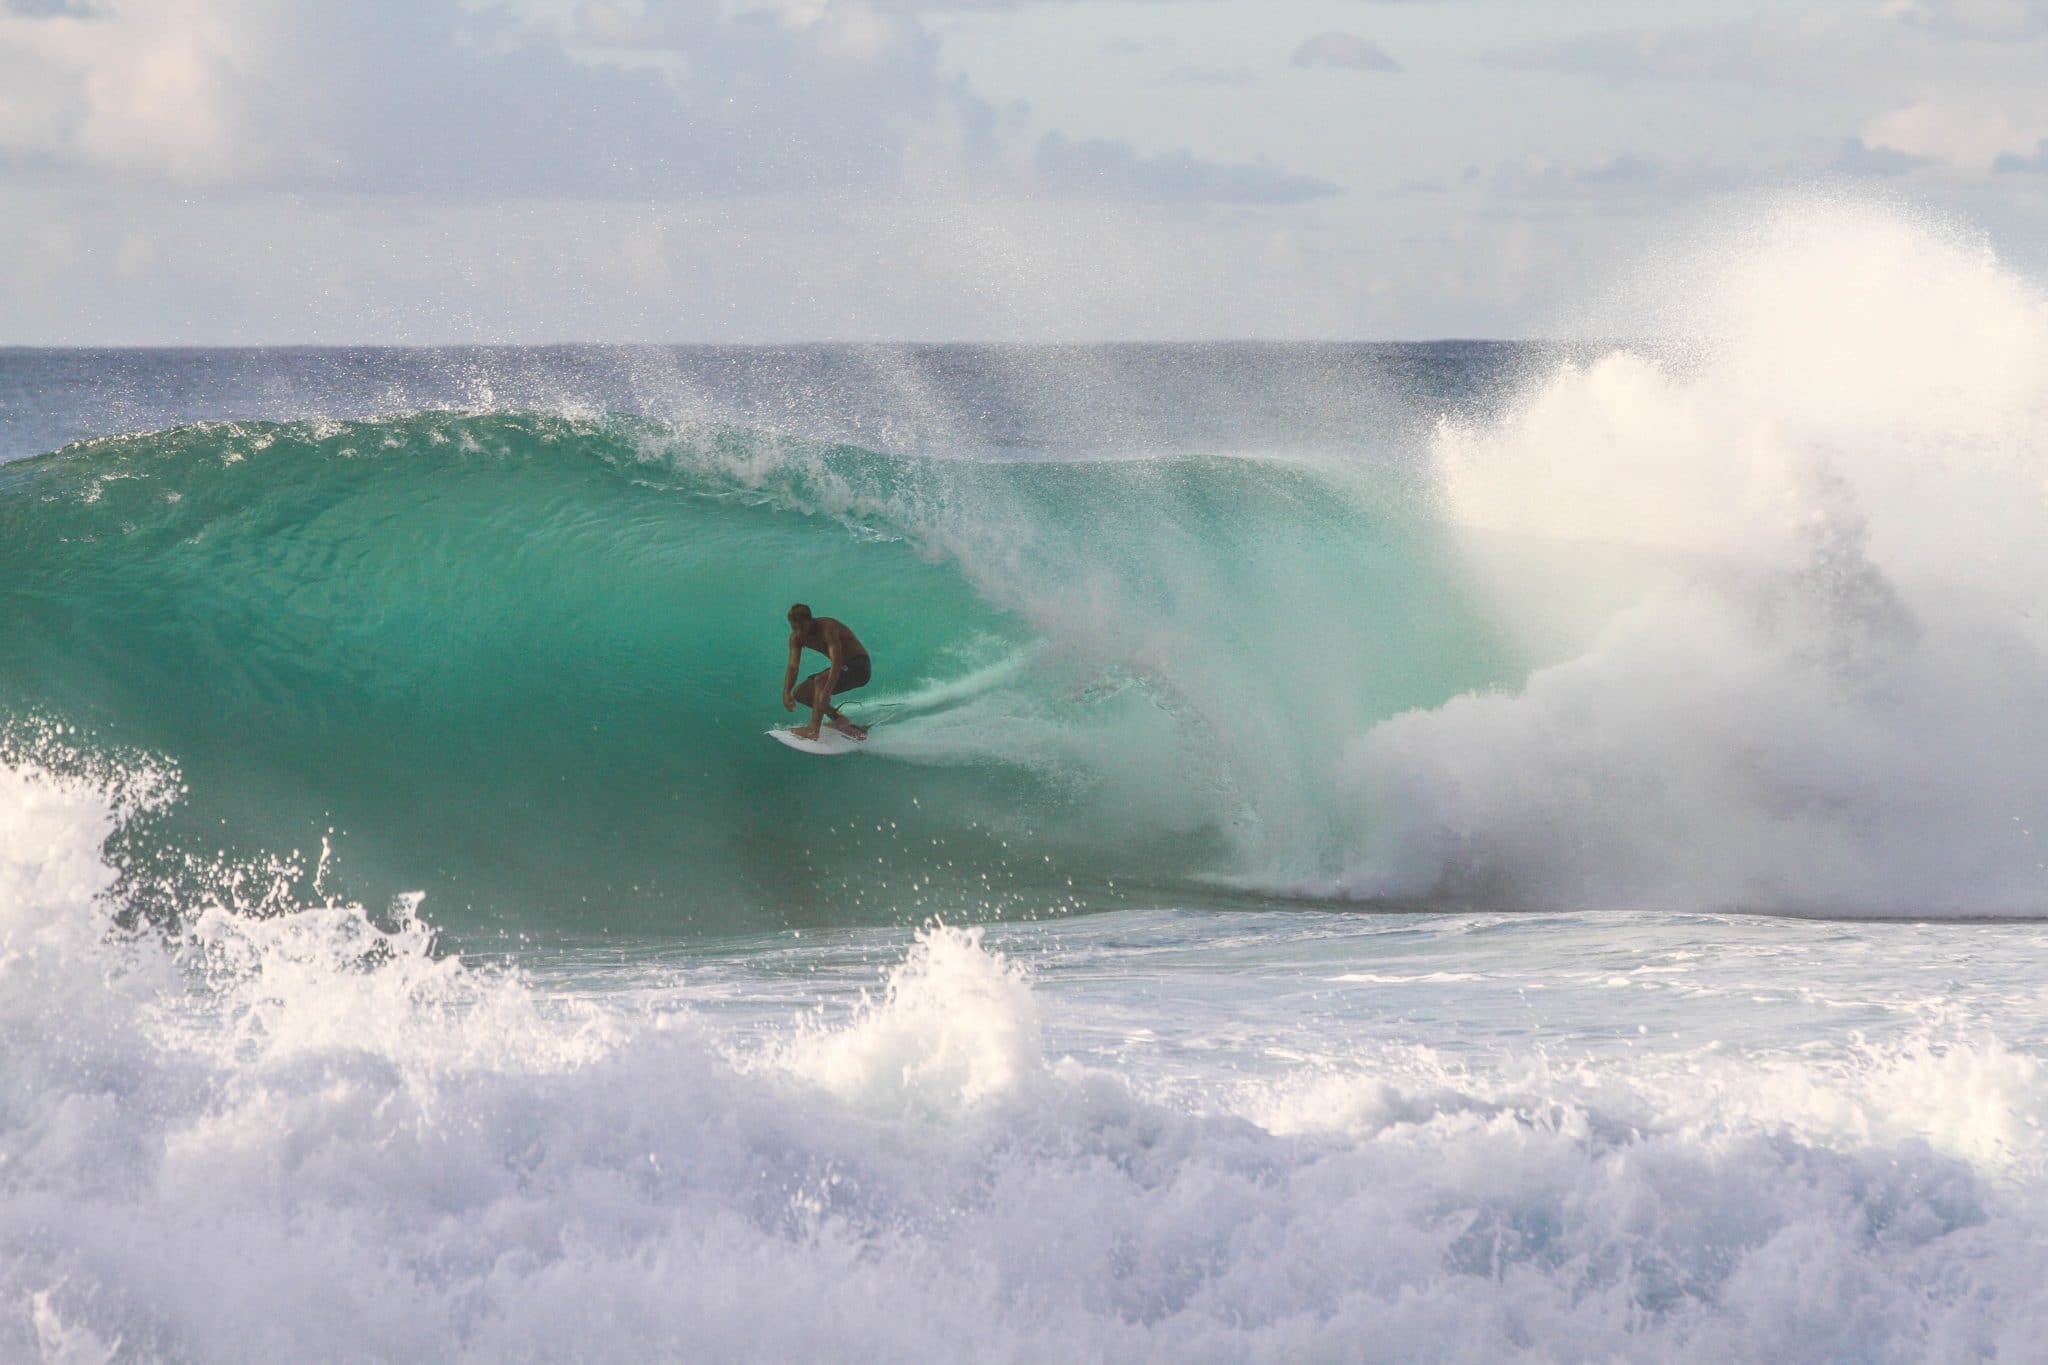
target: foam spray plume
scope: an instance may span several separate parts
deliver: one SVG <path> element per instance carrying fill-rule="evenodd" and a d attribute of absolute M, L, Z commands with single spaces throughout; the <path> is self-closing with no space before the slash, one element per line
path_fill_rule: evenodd
<path fill-rule="evenodd" d="M 1682 322 L 1697 342 L 1678 356 L 1622 351 L 1551 374 L 1496 423 L 1445 422 L 1436 441 L 1447 516 L 1461 531 L 1468 571 L 1546 665 L 1517 688 L 1457 698 L 1385 723 L 1353 739 L 1347 761 L 1357 836 L 1342 884 L 1352 894 L 1422 894 L 1537 906 L 1730 907 L 1843 914 L 2039 914 L 2048 904 L 2048 753 L 2038 721 L 2048 700 L 2048 503 L 2048 316 L 2039 293 L 1966 235 L 1859 208 L 1807 205 L 1781 211 L 1735 253 L 1708 258 Z"/>

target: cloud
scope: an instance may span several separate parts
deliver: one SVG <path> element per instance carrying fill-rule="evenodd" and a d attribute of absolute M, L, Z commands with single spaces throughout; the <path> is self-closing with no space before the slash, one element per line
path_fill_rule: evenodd
<path fill-rule="evenodd" d="M 125 175 L 201 184 L 232 179 L 240 167 L 268 154 L 279 125 L 251 117 L 251 104 L 273 103 L 259 56 L 276 39 L 278 27 L 259 13 L 239 15 L 192 0 L 165 0 L 128 15 L 45 5 L 11 6 L 0 18 L 0 127 L 0 158 L 35 165 L 90 164 Z"/>
<path fill-rule="evenodd" d="M 1851 136 L 1843 141 L 1835 162 L 1835 169 L 1850 175 L 1887 177 L 1903 175 L 1931 164 L 1928 158 L 1909 154 L 1893 148 L 1869 145 L 1859 136 Z"/>
<path fill-rule="evenodd" d="M 765 12 L 726 14 L 715 0 L 650 4 L 637 21 L 672 35 L 690 62 L 690 77 L 574 59 L 552 35 L 501 8 L 471 9 L 450 0 L 380 0 L 345 6 L 265 0 L 104 0 L 92 13 L 0 17 L 0 84 L 33 93 L 0 109 L 0 154 L 187 188 L 264 187 L 380 193 L 629 195 L 744 192 L 860 183 L 892 175 L 908 129 L 937 122 L 986 120 L 986 108 L 942 74 L 923 34 L 833 21 L 837 5 L 818 21 L 799 25 Z M 588 7 L 600 27 L 578 36 L 601 47 L 604 7 Z"/>
<path fill-rule="evenodd" d="M 1318 178 L 1286 172 L 1266 162 L 1219 164 L 1183 152 L 1152 155 L 1139 154 L 1128 142 L 1100 139 L 1074 140 L 1058 133 L 1047 133 L 1037 144 L 1035 163 L 1039 184 L 1058 193 L 1110 196 L 1157 203 L 1208 202 L 1253 205 L 1294 204 L 1339 194 L 1340 187 Z"/>
<path fill-rule="evenodd" d="M 1719 24 L 1596 32 L 1515 45 L 1488 54 L 1495 64 L 1525 70 L 1587 75 L 1618 81 L 1719 81 L 1788 90 L 1832 90 L 1896 99 L 1899 89 L 1999 73 L 2020 74 L 2028 60 L 2005 45 L 1964 40 L 1964 28 L 1917 17 L 1922 7 L 1891 8 Z"/>
<path fill-rule="evenodd" d="M 564 21 L 465 0 L 98 0 L 85 12 L 17 1 L 0 13 L 0 166 L 113 185 L 183 191 L 254 190 L 483 198 L 558 197 L 627 200 L 890 188 L 911 171 L 969 182 L 1001 182 L 1035 144 L 1009 146 L 1027 115 L 1002 113 L 941 65 L 936 40 L 917 22 L 867 0 L 777 0 L 735 8 L 719 0 L 646 0 L 636 7 L 586 0 Z M 1144 200 L 1286 201 L 1315 183 L 1265 167 L 1215 165 L 1188 153 L 1168 167 L 1135 156 L 1093 168 L 1103 194 L 1121 183 Z"/>
<path fill-rule="evenodd" d="M 2001 159 L 2030 152 L 2048 132 L 2041 113 L 2023 123 L 2004 108 L 1989 110 L 1923 101 L 1885 113 L 1867 122 L 1859 136 L 1869 147 L 1964 171 L 1989 172 Z"/>
<path fill-rule="evenodd" d="M 2040 59 L 2048 52 L 2048 0 L 1898 0 L 1883 8 L 1748 22 L 1596 32 L 1515 45 L 1488 54 L 1493 63 L 1518 69 L 1588 75 L 1619 81 L 1722 81 L 1795 91 L 1828 90 L 1896 101 L 1902 88 L 1923 99 L 1930 89 L 1964 89 L 1985 84 L 2039 86 Z"/>
<path fill-rule="evenodd" d="M 1889 16 L 1928 31 L 1991 41 L 2033 38 L 2048 29 L 2048 4 L 2038 0 L 1896 0 L 1884 10 Z"/>
<path fill-rule="evenodd" d="M 1642 185 L 1658 180 L 1660 172 L 1656 164 L 1636 154 L 1625 152 L 1605 161 L 1578 171 L 1575 177 L 1578 183 L 1595 186 L 1616 185 Z"/>
<path fill-rule="evenodd" d="M 2048 0 L 1904 0 L 1881 9 L 1715 26 L 1596 33 L 1519 46 L 1491 54 L 1494 62 L 1519 69 L 1585 75 L 1618 82 L 1714 81 L 1805 95 L 1817 92 L 1862 103 L 1865 110 L 1836 168 L 1858 174 L 1891 174 L 1923 164 L 1964 176 L 1984 176 L 2010 158 L 2024 159 L 2048 132 L 2048 87 L 2039 74 L 2048 67 Z"/>
<path fill-rule="evenodd" d="M 2028 154 L 2002 153 L 1995 161 L 1992 168 L 1996 174 L 2048 174 L 2048 139 L 2043 139 Z"/>
<path fill-rule="evenodd" d="M 1727 25 L 1714 27 L 1604 32 L 1519 45 L 1491 53 L 1493 63 L 1517 69 L 1591 75 L 1618 80 L 1765 80 L 1788 64 L 1786 50 L 1795 46 L 1785 34 L 1757 25 Z"/>
<path fill-rule="evenodd" d="M 1402 69 L 1401 64 L 1376 43 L 1356 35 L 1338 31 L 1328 31 L 1308 38 L 1295 49 L 1291 61 L 1297 67 L 1320 66 L 1370 72 L 1396 72 Z"/>

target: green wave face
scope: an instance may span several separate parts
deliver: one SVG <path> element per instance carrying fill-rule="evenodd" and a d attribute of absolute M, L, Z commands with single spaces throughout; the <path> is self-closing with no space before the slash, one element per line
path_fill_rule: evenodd
<path fill-rule="evenodd" d="M 1186 886 L 1208 877 L 1311 878 L 1334 859 L 1344 828 L 1329 813 L 1340 739 L 1381 717 L 1503 676 L 1504 664 L 1466 610 L 1426 521 L 1402 499 L 1294 465 L 1214 460 L 1029 465 L 909 460 L 725 430 L 681 435 L 654 426 L 543 417 L 432 414 L 380 422 L 203 427 L 89 443 L 0 470 L 0 708 L 77 724 L 97 743 L 168 755 L 189 794 L 138 836 L 135 855 L 167 868 L 335 846 L 321 892 L 377 902 L 418 889 L 443 923 L 471 931 L 718 932 L 944 913 L 1035 913 L 1102 902 L 1114 881 Z M 867 753 L 833 761 L 793 754 L 761 733 L 778 722 L 787 604 L 800 599 L 855 626 L 877 663 L 855 713 L 881 722 Z"/>

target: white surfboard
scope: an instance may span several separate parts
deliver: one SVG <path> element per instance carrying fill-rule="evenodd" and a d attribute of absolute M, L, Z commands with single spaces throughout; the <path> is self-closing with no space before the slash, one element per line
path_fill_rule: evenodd
<path fill-rule="evenodd" d="M 790 748 L 804 753 L 820 755 L 837 755 L 853 753 L 861 749 L 865 741 L 854 738 L 828 726 L 822 728 L 816 739 L 800 738 L 787 728 L 777 727 L 765 733 Z"/>

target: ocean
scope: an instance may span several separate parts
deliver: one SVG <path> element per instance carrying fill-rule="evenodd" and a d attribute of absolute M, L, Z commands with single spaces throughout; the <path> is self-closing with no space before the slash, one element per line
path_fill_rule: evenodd
<path fill-rule="evenodd" d="M 0 351 L 0 1358 L 28 1360 L 1954 1361 L 2042 1359 L 2048 1253 L 2048 302 L 1976 241 L 1892 211 L 1788 210 L 1669 287 L 1653 342 Z M 876 663 L 847 710 L 875 727 L 864 753 L 827 762 L 774 745 L 790 602 L 853 625 Z"/>

